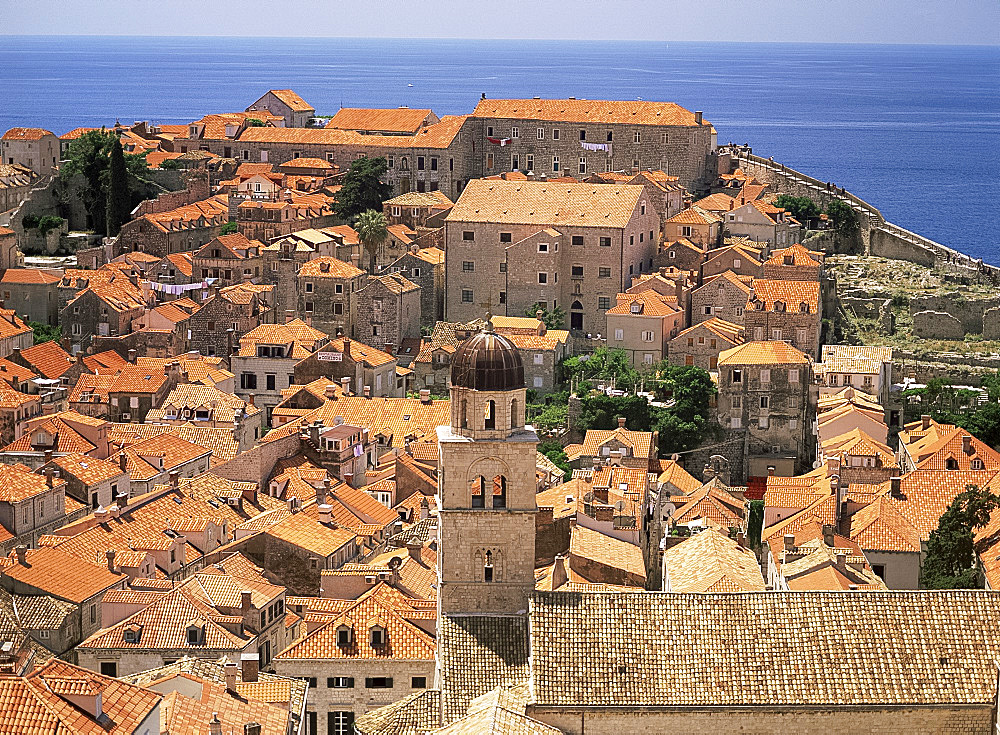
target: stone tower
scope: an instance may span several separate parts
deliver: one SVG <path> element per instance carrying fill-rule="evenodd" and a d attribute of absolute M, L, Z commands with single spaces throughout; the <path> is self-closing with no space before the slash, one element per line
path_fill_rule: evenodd
<path fill-rule="evenodd" d="M 438 593 L 440 614 L 511 614 L 526 611 L 534 583 L 535 540 L 536 434 L 530 426 L 525 426 L 525 390 L 523 365 L 516 346 L 493 331 L 489 323 L 485 330 L 469 338 L 456 349 L 451 362 L 451 425 L 438 427 L 439 451 L 439 532 L 438 565 L 440 586 Z"/>

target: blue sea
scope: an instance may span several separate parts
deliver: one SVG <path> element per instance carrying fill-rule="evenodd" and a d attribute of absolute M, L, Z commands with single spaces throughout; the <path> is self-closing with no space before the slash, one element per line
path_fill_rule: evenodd
<path fill-rule="evenodd" d="M 989 262 L 1000 263 L 995 222 L 1000 210 L 1000 47 L 532 41 L 268 38 L 0 37 L 0 131 L 13 126 L 41 126 L 60 134 L 76 127 L 142 120 L 182 124 L 209 112 L 241 110 L 269 88 L 293 88 L 323 114 L 333 114 L 341 106 L 391 106 L 432 107 L 439 115 L 470 112 L 482 92 L 491 97 L 565 97 L 666 100 L 703 113 L 716 126 L 719 142 L 750 142 L 755 152 L 852 191 L 877 206 L 890 221 Z"/>

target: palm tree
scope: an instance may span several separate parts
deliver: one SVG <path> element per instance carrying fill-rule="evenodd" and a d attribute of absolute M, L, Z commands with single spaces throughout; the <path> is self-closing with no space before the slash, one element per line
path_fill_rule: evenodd
<path fill-rule="evenodd" d="M 387 221 L 383 212 L 375 210 L 368 210 L 359 214 L 355 222 L 354 227 L 363 246 L 369 256 L 369 269 L 371 273 L 375 272 L 377 255 L 381 245 L 388 237 Z"/>

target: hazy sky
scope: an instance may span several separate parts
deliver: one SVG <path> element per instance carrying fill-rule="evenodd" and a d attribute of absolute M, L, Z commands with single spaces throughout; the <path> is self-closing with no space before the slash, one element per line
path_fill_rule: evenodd
<path fill-rule="evenodd" d="M 472 38 L 518 38 L 698 41 L 785 41 L 855 43 L 927 43 L 1000 45 L 1000 2 L 993 0 L 509 0 L 500 3 L 477 0 L 155 0 L 0 0 L 0 35 L 193 35 Z"/>

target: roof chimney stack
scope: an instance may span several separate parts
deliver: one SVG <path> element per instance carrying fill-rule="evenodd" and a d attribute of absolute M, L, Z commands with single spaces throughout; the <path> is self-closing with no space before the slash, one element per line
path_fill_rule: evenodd
<path fill-rule="evenodd" d="M 243 653 L 241 657 L 242 671 L 242 681 L 245 683 L 256 683 L 258 679 L 259 663 L 259 655 L 255 653 Z"/>
<path fill-rule="evenodd" d="M 890 478 L 890 493 L 892 497 L 897 499 L 902 498 L 901 481 L 901 477 L 896 476 Z"/>
<path fill-rule="evenodd" d="M 962 437 L 962 449 L 965 454 L 972 454 L 972 436 L 968 434 L 964 434 Z"/>
<path fill-rule="evenodd" d="M 923 414 L 925 415 L 921 415 L 921 428 L 924 432 L 930 428 L 931 416 L 927 414 Z"/>
<path fill-rule="evenodd" d="M 318 505 L 318 514 L 319 522 L 325 525 L 332 523 L 332 507 L 326 503 Z"/>
<path fill-rule="evenodd" d="M 783 536 L 784 549 L 787 551 L 792 551 L 795 546 L 795 539 L 794 534 L 789 533 Z"/>
<path fill-rule="evenodd" d="M 346 395 L 350 395 L 350 387 L 351 379 L 348 375 L 341 378 L 341 384 L 342 392 Z"/>
<path fill-rule="evenodd" d="M 115 571 L 115 561 L 116 551 L 113 549 L 109 549 L 105 551 L 107 566 L 108 571 L 114 573 Z"/>
<path fill-rule="evenodd" d="M 703 111 L 694 111 L 695 123 L 697 125 L 703 125 Z"/>
<path fill-rule="evenodd" d="M 835 546 L 834 533 L 834 529 L 832 525 L 824 524 L 822 528 L 824 544 L 831 548 Z"/>
<path fill-rule="evenodd" d="M 238 668 L 235 662 L 227 661 L 224 668 L 225 681 L 227 690 L 234 693 L 236 690 L 237 677 L 238 673 Z"/>
<path fill-rule="evenodd" d="M 27 566 L 26 555 L 27 549 L 27 545 L 21 544 L 14 548 L 17 556 L 18 563 L 22 566 Z"/>

